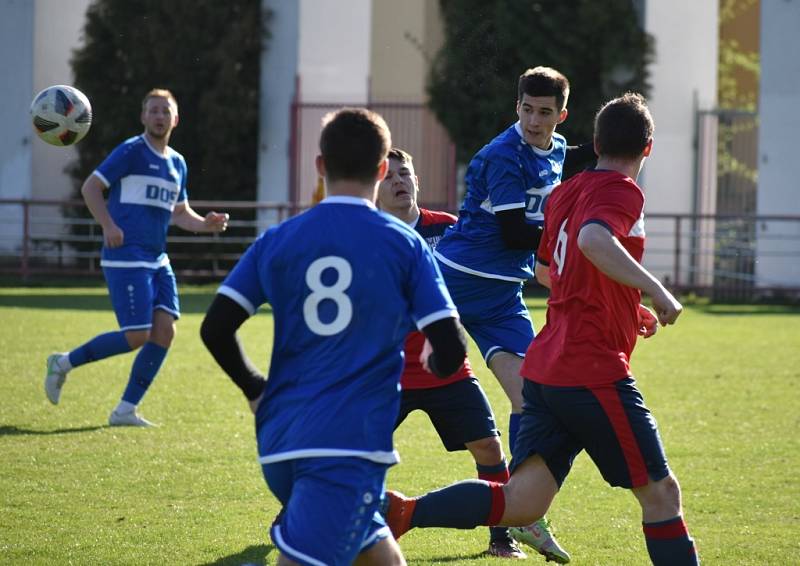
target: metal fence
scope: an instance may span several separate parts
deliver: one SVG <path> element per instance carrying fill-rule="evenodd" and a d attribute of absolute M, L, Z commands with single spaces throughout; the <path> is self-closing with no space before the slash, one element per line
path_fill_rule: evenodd
<path fill-rule="evenodd" d="M 85 204 L 81 201 L 36 200 L 24 199 L 0 199 L 0 273 L 19 276 L 23 281 L 38 275 L 55 275 L 101 277 L 100 250 L 103 242 L 102 231 L 93 219 L 85 217 Z M 187 279 L 218 279 L 225 275 L 256 236 L 268 226 L 258 219 L 258 211 L 270 211 L 278 223 L 310 206 L 293 203 L 268 203 L 237 201 L 191 201 L 192 208 L 202 214 L 209 210 L 225 211 L 231 215 L 228 231 L 223 234 L 191 234 L 171 226 L 168 233 L 168 247 L 172 265 L 181 277 Z"/>
<path fill-rule="evenodd" d="M 800 298 L 800 216 L 713 215 L 709 214 L 648 214 L 646 218 L 648 244 L 644 265 L 678 292 L 692 292 L 718 300 L 749 301 L 773 297 Z M 17 276 L 23 281 L 38 275 L 91 276 L 100 278 L 99 253 L 103 235 L 94 221 L 78 213 L 86 209 L 81 201 L 12 200 L 0 199 L 0 272 Z M 308 206 L 284 203 L 193 201 L 191 206 L 201 212 L 213 209 L 231 213 L 230 229 L 224 235 L 189 234 L 171 226 L 168 238 L 169 254 L 177 274 L 183 280 L 219 280 L 225 275 L 249 244 L 266 226 L 258 220 L 257 211 L 271 211 L 281 220 Z"/>

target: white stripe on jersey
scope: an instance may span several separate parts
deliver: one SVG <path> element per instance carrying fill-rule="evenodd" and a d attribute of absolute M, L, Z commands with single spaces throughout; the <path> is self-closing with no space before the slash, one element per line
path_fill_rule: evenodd
<path fill-rule="evenodd" d="M 251 316 L 255 314 L 256 308 L 244 295 L 230 286 L 223 285 L 218 288 L 217 293 L 228 297 L 238 304 Z"/>
<path fill-rule="evenodd" d="M 434 255 L 437 260 L 446 265 L 456 270 L 476 276 L 486 278 L 521 283 L 525 281 L 524 279 L 520 278 L 489 273 L 472 269 L 452 261 L 442 255 L 436 250 L 433 251 Z"/>
<path fill-rule="evenodd" d="M 166 265 L 170 264 L 169 258 L 166 254 L 162 254 L 155 262 L 134 260 L 130 261 L 126 260 L 113 260 L 101 259 L 100 263 L 101 267 L 122 268 L 142 268 L 157 269 Z"/>
<path fill-rule="evenodd" d="M 500 212 L 508 210 L 511 210 L 519 208 L 525 208 L 527 203 L 523 202 L 513 203 L 491 207 L 491 203 L 487 199 L 484 203 L 488 203 L 491 210 L 488 210 L 493 214 L 496 212 Z M 485 206 L 482 202 L 482 208 Z"/>
<path fill-rule="evenodd" d="M 310 448 L 306 449 L 293 450 L 259 457 L 260 464 L 266 464 L 295 459 L 314 457 L 355 457 L 364 459 L 381 464 L 393 465 L 400 461 L 398 451 L 369 451 L 349 449 L 323 448 Z"/>
<path fill-rule="evenodd" d="M 110 185 L 110 184 L 106 177 L 101 173 L 97 170 L 96 170 L 92 173 L 100 179 L 100 180 L 105 186 L 107 189 Z"/>
<path fill-rule="evenodd" d="M 120 179 L 120 203 L 159 207 L 172 213 L 180 192 L 180 188 L 175 182 L 169 181 L 160 177 L 143 175 L 129 175 Z"/>
<path fill-rule="evenodd" d="M 447 309 L 443 309 L 432 313 L 428 315 L 417 321 L 417 328 L 420 330 L 426 326 L 432 323 L 445 318 L 454 318 L 458 319 L 458 314 L 456 310 Z"/>

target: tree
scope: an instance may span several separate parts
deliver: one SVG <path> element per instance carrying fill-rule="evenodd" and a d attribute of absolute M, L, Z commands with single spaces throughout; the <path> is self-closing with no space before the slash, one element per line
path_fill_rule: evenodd
<path fill-rule="evenodd" d="M 647 66 L 652 56 L 652 39 L 641 29 L 634 0 L 576 0 L 569 2 L 550 0 L 440 0 L 445 36 L 444 45 L 435 58 L 428 79 L 429 104 L 456 143 L 458 161 L 464 163 L 486 143 L 515 120 L 514 106 L 518 77 L 527 68 L 540 65 L 554 67 L 566 75 L 571 84 L 568 120 L 557 128 L 572 144 L 591 140 L 594 115 L 602 103 L 631 89 L 647 95 Z"/>
<path fill-rule="evenodd" d="M 142 129 L 139 119 L 142 97 L 153 87 L 169 88 L 178 100 L 180 121 L 169 144 L 184 155 L 189 165 L 190 199 L 226 199 L 255 200 L 257 164 L 260 66 L 261 51 L 266 40 L 268 15 L 262 12 L 262 0 L 170 0 L 95 0 L 87 10 L 83 47 L 74 52 L 71 62 L 77 87 L 87 94 L 93 105 L 94 120 L 91 132 L 77 147 L 79 159 L 70 170 L 78 192 L 81 183 L 115 146 Z"/>

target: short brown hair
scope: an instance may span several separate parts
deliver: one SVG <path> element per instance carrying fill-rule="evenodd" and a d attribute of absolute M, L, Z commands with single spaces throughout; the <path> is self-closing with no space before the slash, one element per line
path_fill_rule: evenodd
<path fill-rule="evenodd" d="M 633 159 L 640 156 L 652 138 L 654 130 L 654 123 L 644 97 L 637 93 L 630 92 L 612 100 L 603 105 L 596 115 L 594 129 L 594 136 L 599 155 L 604 156 Z"/>
<path fill-rule="evenodd" d="M 147 92 L 142 101 L 142 111 L 146 108 L 147 103 L 150 98 L 159 97 L 167 98 L 177 111 L 178 106 L 177 102 L 174 96 L 170 90 L 162 88 L 154 88 Z"/>
<path fill-rule="evenodd" d="M 527 69 L 519 78 L 518 85 L 518 101 L 521 101 L 525 94 L 533 97 L 554 96 L 559 110 L 563 110 L 566 106 L 570 90 L 569 82 L 563 74 L 553 68 L 541 66 Z"/>
<path fill-rule="evenodd" d="M 380 115 L 364 108 L 344 108 L 324 116 L 322 123 L 323 127 L 319 141 L 319 147 L 325 166 L 327 181 L 349 180 L 367 183 L 374 181 L 380 166 L 386 158 L 391 146 L 391 137 L 387 124 Z"/>
<path fill-rule="evenodd" d="M 389 150 L 387 157 L 391 159 L 394 159 L 404 164 L 413 164 L 413 158 L 411 154 L 402 149 L 394 147 Z"/>

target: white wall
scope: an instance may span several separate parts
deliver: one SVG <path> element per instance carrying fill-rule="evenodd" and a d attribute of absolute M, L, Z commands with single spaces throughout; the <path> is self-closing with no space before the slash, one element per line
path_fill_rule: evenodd
<path fill-rule="evenodd" d="M 290 202 L 290 164 L 292 134 L 300 137 L 300 151 L 305 155 L 316 155 L 321 116 L 328 110 L 305 111 L 300 125 L 296 129 L 292 121 L 292 105 L 297 84 L 300 90 L 297 96 L 302 103 L 366 104 L 369 97 L 369 72 L 371 28 L 371 0 L 348 0 L 345 11 L 342 4 L 323 0 L 299 0 L 293 3 L 282 0 L 263 0 L 264 7 L 272 11 L 270 30 L 272 35 L 262 59 L 260 139 L 258 176 L 259 180 L 258 199 L 262 201 Z M 300 185 L 310 192 L 316 184 L 317 174 L 311 165 L 297 172 Z M 264 214 L 260 217 L 266 226 L 277 219 L 275 214 Z M 304 159 L 302 163 L 313 164 L 313 159 Z"/>
<path fill-rule="evenodd" d="M 3 125 L 3 134 L 0 138 L 0 198 L 29 198 L 31 194 L 30 178 L 31 164 L 31 145 L 33 134 L 29 112 L 29 106 L 32 99 L 33 79 L 33 42 L 32 33 L 34 9 L 32 4 L 24 0 L 0 0 L 0 75 L 3 79 L 2 86 L 3 103 L 0 107 L 0 121 Z"/>
<path fill-rule="evenodd" d="M 294 96 L 297 71 L 299 36 L 299 3 L 280 0 L 263 0 L 262 7 L 272 12 L 269 28 L 271 36 L 261 57 L 258 177 L 257 200 L 268 202 L 288 202 L 290 171 L 291 109 Z M 278 220 L 275 213 L 263 213 L 258 217 L 266 226 Z"/>
<path fill-rule="evenodd" d="M 64 0 L 35 0 L 33 35 L 33 87 L 30 97 L 48 86 L 59 84 L 73 84 L 74 78 L 69 62 L 73 50 L 81 46 L 81 35 L 85 20 L 85 13 L 90 0 L 70 0 L 66 10 Z M 73 147 L 64 148 L 49 145 L 36 139 L 32 145 L 33 157 L 32 186 L 32 197 L 43 199 L 67 199 L 72 189 L 72 181 L 64 172 L 65 167 L 77 158 L 77 150 Z"/>
<path fill-rule="evenodd" d="M 32 32 L 34 13 L 33 4 L 25 0 L 0 0 L 0 72 L 3 103 L 0 107 L 0 121 L 3 125 L 3 134 L 0 138 L 0 198 L 15 199 L 31 197 L 31 166 L 32 160 L 31 145 L 33 134 L 29 113 L 33 80 L 33 47 Z M 22 230 L 20 208 L 16 206 L 0 206 L 0 250 L 15 250 L 20 246 Z"/>
<path fill-rule="evenodd" d="M 800 129 L 800 111 L 797 106 L 800 99 L 800 37 L 797 32 L 800 21 L 800 0 L 787 0 L 780 2 L 761 0 L 761 67 L 759 105 L 760 124 L 759 133 L 759 170 L 757 200 L 757 213 L 763 215 L 800 215 L 800 187 L 795 166 L 797 133 Z M 786 286 L 800 287 L 800 261 L 797 256 L 800 251 L 800 222 L 770 222 L 759 224 L 756 272 L 758 285 L 763 287 Z M 792 257 L 775 257 L 770 254 L 791 254 L 796 254 Z"/>
<path fill-rule="evenodd" d="M 300 81 L 300 100 L 304 103 L 324 103 L 333 105 L 325 108 L 304 110 L 301 121 L 295 133 L 300 137 L 299 152 L 304 158 L 299 160 L 300 169 L 297 173 L 300 201 L 307 202 L 317 185 L 318 177 L 312 157 L 318 153 L 318 140 L 321 129 L 321 116 L 340 105 L 364 105 L 369 101 L 372 0 L 349 0 L 345 3 L 326 0 L 300 0 L 300 39 L 298 61 L 298 73 Z"/>
<path fill-rule="evenodd" d="M 695 152 L 694 144 L 695 108 L 710 109 L 715 107 L 717 94 L 718 32 L 718 1 L 674 0 L 670 2 L 651 0 L 645 3 L 645 28 L 655 39 L 655 59 L 650 68 L 652 86 L 649 104 L 655 123 L 653 155 L 647 160 L 640 182 L 646 193 L 646 213 L 688 213 L 693 211 L 694 199 Z M 650 235 L 673 227 L 653 220 L 647 223 L 649 250 L 645 258 L 645 265 L 660 277 L 671 276 L 675 267 L 672 252 L 672 244 L 668 239 L 658 240 L 651 239 Z M 679 266 L 685 274 L 689 264 Z"/>
<path fill-rule="evenodd" d="M 300 40 L 298 66 L 301 85 L 301 97 L 303 102 L 331 102 L 355 104 L 364 103 L 368 100 L 370 43 L 371 37 L 371 0 L 349 0 L 345 3 L 322 0 L 300 0 Z"/>

